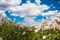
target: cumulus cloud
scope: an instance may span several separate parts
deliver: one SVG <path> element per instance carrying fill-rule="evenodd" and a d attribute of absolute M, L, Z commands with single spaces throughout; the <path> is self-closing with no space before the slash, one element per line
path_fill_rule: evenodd
<path fill-rule="evenodd" d="M 50 7 L 44 4 L 43 5 L 39 5 L 40 7 L 40 11 L 47 10 L 50 8 Z"/>
<path fill-rule="evenodd" d="M 49 6 L 45 5 L 46 4 L 41 5 L 37 5 L 34 3 L 29 2 L 31 1 L 27 1 L 27 4 L 23 4 L 22 6 L 11 7 L 7 9 L 11 10 L 13 13 L 10 15 L 23 17 L 30 16 L 30 17 L 33 16 L 41 15 L 42 12 L 41 11 L 48 9 L 49 9 Z M 16 15 L 16 14 L 17 14 L 18 15 Z"/>
<path fill-rule="evenodd" d="M 32 3 L 27 3 L 29 4 L 23 4 L 22 6 L 12 7 L 8 9 L 12 10 L 13 13 L 11 14 L 12 16 L 14 12 L 16 14 L 20 14 L 17 16 L 24 16 L 22 15 L 27 16 L 36 16 L 40 14 L 41 14 L 40 9 L 36 4 Z M 16 15 L 15 14 L 15 16 L 16 16 Z"/>
<path fill-rule="evenodd" d="M 40 28 L 41 24 L 40 21 L 35 22 L 34 17 L 33 18 L 31 17 L 25 17 L 24 22 L 20 23 L 25 26 L 31 26 L 29 27 L 35 26 L 35 28 L 36 28 Z M 38 26 L 39 27 L 37 27 L 37 26 Z"/>
<path fill-rule="evenodd" d="M 59 20 L 60 12 L 59 12 L 55 15 L 50 17 L 51 20 Z"/>
<path fill-rule="evenodd" d="M 24 18 L 24 22 L 21 24 L 28 25 L 33 25 L 34 22 L 35 24 L 35 20 L 33 20 L 37 17 L 35 16 L 41 15 L 43 10 L 49 9 L 49 6 L 45 5 L 46 4 L 40 5 L 38 5 L 34 3 L 32 3 L 29 1 L 26 2 L 28 3 L 22 4 L 21 6 L 11 7 L 7 8 L 12 11 L 12 14 L 9 15 L 22 17 Z M 39 2 L 40 4 L 40 1 L 38 0 L 36 0 L 37 4 Z"/>
<path fill-rule="evenodd" d="M 21 2 L 21 0 L 0 0 L 0 13 L 1 17 L 7 17 L 5 13 L 6 10 L 9 10 L 6 8 L 16 6 L 20 4 Z"/>
<path fill-rule="evenodd" d="M 4 10 L 0 10 L 0 15 L 6 17 L 5 12 Z"/>
<path fill-rule="evenodd" d="M 0 7 L 5 8 L 12 6 L 15 6 L 21 3 L 21 0 L 0 0 Z"/>
<path fill-rule="evenodd" d="M 57 12 L 59 13 L 55 16 L 60 16 L 60 12 Z"/>
<path fill-rule="evenodd" d="M 42 12 L 42 16 L 50 16 L 54 15 L 58 13 L 58 10 L 53 10 L 55 11 L 51 11 L 45 12 L 47 13 Z"/>
<path fill-rule="evenodd" d="M 35 0 L 35 1 L 39 6 L 41 2 L 40 0 Z"/>
<path fill-rule="evenodd" d="M 2 17 L 7 17 L 4 10 L 0 10 L 0 19 L 4 18 Z"/>
<path fill-rule="evenodd" d="M 0 0 L 0 10 L 3 8 L 3 9 L 6 9 L 12 11 L 12 13 L 10 15 L 12 15 L 12 16 L 19 16 L 19 17 L 23 17 L 24 18 L 24 22 L 22 24 L 24 24 L 24 25 L 33 25 L 33 24 L 36 25 L 36 24 L 34 24 L 35 23 L 35 20 L 34 20 L 36 18 L 36 16 L 38 16 L 38 15 L 42 15 L 42 16 L 51 16 L 51 15 L 55 15 L 56 14 L 59 12 L 57 10 L 54 10 L 54 11 L 43 12 L 44 10 L 48 10 L 50 7 L 44 4 L 42 4 L 42 5 L 40 4 L 41 2 L 40 0 L 35 0 L 35 1 L 37 4 L 33 3 L 30 2 L 30 0 L 27 1 L 27 3 L 21 5 L 19 5 L 21 3 L 21 0 Z M 3 15 L 6 16 L 5 13 L 3 12 Z M 38 25 L 39 25 L 39 22 Z M 37 5 L 37 4 L 39 4 Z M 2 15 L 1 13 L 0 13 Z"/>
<path fill-rule="evenodd" d="M 35 22 L 33 18 L 29 17 L 25 17 L 24 22 L 21 23 L 25 26 L 33 26 L 33 25 Z"/>
<path fill-rule="evenodd" d="M 24 22 L 23 23 L 24 25 L 27 24 L 33 25 L 31 24 L 35 23 L 35 20 L 34 20 L 36 16 L 40 15 L 44 16 L 48 16 L 56 14 L 58 11 L 57 10 L 53 11 L 49 11 L 45 13 L 41 11 L 48 10 L 50 7 L 44 4 L 42 5 L 40 5 L 42 4 L 38 5 L 34 3 L 29 2 L 31 1 L 27 1 L 27 3 L 23 4 L 21 6 L 11 7 L 7 8 L 12 11 L 12 14 L 9 15 L 22 17 L 24 18 Z M 37 4 L 38 3 L 39 4 L 41 2 L 39 0 L 35 0 Z"/>

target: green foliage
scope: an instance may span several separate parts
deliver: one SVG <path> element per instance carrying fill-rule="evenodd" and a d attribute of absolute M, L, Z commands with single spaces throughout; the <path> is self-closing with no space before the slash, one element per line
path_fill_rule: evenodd
<path fill-rule="evenodd" d="M 0 26 L 0 38 L 2 38 L 4 40 L 60 40 L 60 30 L 56 30 L 58 29 L 54 30 L 53 29 L 47 30 L 40 30 L 37 32 L 35 32 L 35 28 L 33 27 L 22 27 L 17 24 L 16 24 L 12 22 L 11 22 L 7 21 L 9 22 L 3 21 L 2 24 L 2 26 Z M 44 37 L 45 35 L 45 39 Z"/>

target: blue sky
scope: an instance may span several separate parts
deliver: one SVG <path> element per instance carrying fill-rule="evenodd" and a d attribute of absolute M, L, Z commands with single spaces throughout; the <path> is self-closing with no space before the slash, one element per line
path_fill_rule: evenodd
<path fill-rule="evenodd" d="M 39 4 L 40 4 L 40 6 L 42 6 L 44 8 L 43 11 L 40 12 L 47 13 L 47 16 L 50 12 L 52 13 L 51 15 L 53 16 L 53 15 L 56 15 L 56 14 L 53 14 L 53 13 L 55 13 L 56 10 L 57 10 L 57 14 L 60 12 L 60 0 L 38 0 L 38 1 L 35 1 L 35 0 L 29 0 L 30 1 L 30 4 L 29 5 L 31 4 L 32 5 L 32 3 L 35 3 L 33 4 L 34 5 L 36 4 L 36 6 L 39 6 Z M 28 19 L 25 19 L 25 17 L 20 17 L 20 16 L 17 16 L 15 15 L 15 16 L 9 14 L 12 14 L 13 12 L 10 10 L 6 10 L 5 13 L 7 15 L 8 18 L 11 18 L 12 20 L 14 20 L 14 18 L 16 18 L 16 22 L 23 22 Z M 35 22 L 41 21 L 42 19 L 46 19 L 46 15 L 43 14 L 41 15 L 41 14 L 39 14 L 37 16 L 35 16 L 35 18 L 33 17 L 33 19 Z M 20 4 L 16 6 L 22 6 L 24 4 L 24 8 L 26 4 L 28 5 L 27 3 L 27 0 L 21 0 Z M 46 9 L 43 6 L 46 5 L 47 7 Z M 41 2 L 39 3 L 39 1 Z M 53 12 L 51 12 L 52 10 Z M 42 15 L 44 15 L 43 17 Z M 50 17 L 50 15 L 48 17 Z M 30 18 L 32 18 L 31 16 Z M 4 7 L 2 6 L 4 8 Z M 40 8 L 38 7 L 38 8 Z M 3 10 L 5 10 L 3 9 Z M 39 4 L 38 3 L 39 3 Z M 11 5 L 10 6 L 11 6 Z M 27 6 L 26 7 L 27 7 Z M 29 8 L 29 7 L 28 7 Z M 24 12 L 24 11 L 23 11 Z M 23 14 L 22 15 L 23 15 Z M 26 14 L 25 14 L 26 15 Z M 29 14 L 28 14 L 29 15 Z M 53 15 L 52 15 L 53 14 Z M 28 20 L 29 21 L 29 20 Z"/>

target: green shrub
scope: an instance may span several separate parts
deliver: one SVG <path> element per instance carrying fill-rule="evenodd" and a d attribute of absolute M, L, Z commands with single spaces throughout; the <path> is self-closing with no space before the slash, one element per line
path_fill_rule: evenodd
<path fill-rule="evenodd" d="M 35 32 L 35 28 L 33 27 L 22 27 L 16 24 L 17 23 L 3 21 L 2 24 L 2 26 L 0 26 L 0 38 L 2 38 L 4 40 L 60 40 L 60 31 L 56 29 L 56 30 L 51 29 L 49 30 L 40 30 L 37 32 Z"/>

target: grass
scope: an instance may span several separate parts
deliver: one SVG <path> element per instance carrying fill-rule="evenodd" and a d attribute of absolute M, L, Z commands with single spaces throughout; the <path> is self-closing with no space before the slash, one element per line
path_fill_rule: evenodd
<path fill-rule="evenodd" d="M 2 25 L 0 25 L 0 38 L 4 40 L 60 40 L 60 30 L 57 29 L 53 30 L 54 29 L 46 30 L 42 30 L 42 29 L 37 32 L 35 32 L 35 28 L 33 27 L 24 27 L 26 26 L 23 27 L 18 24 L 8 21 L 6 22 L 7 21 L 2 21 Z"/>

